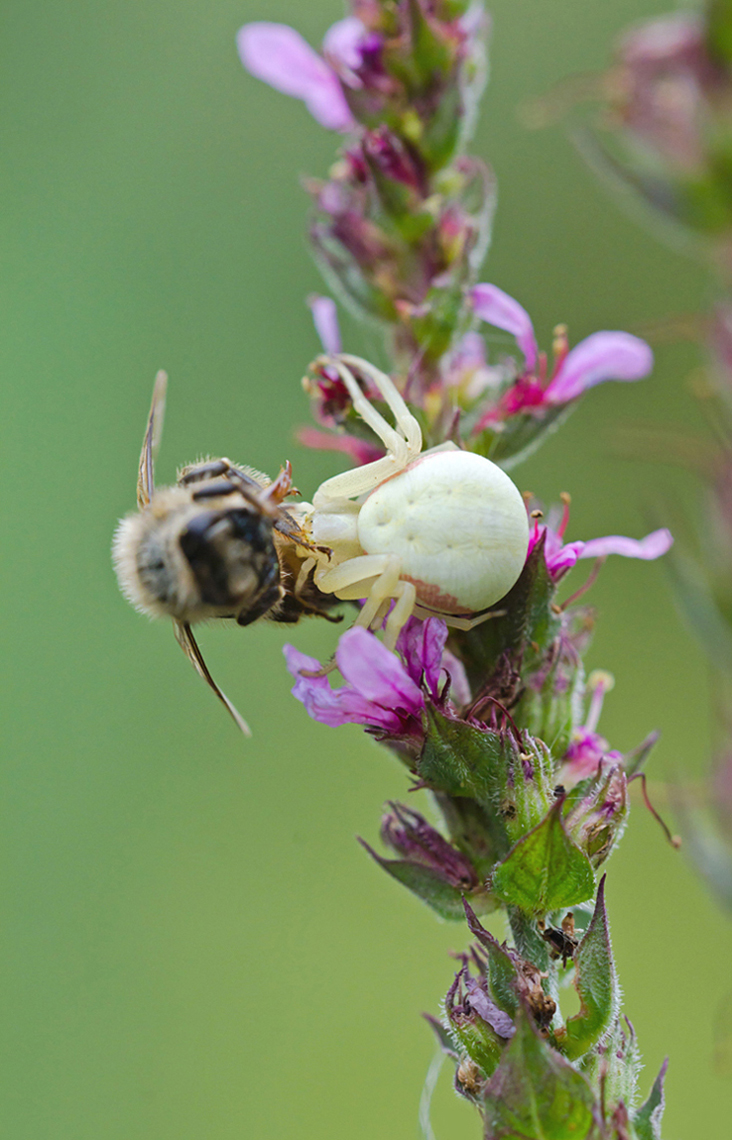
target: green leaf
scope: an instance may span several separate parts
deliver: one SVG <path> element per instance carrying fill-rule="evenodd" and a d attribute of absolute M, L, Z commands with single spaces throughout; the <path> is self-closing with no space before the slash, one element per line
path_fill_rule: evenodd
<path fill-rule="evenodd" d="M 633 1116 L 633 1124 L 639 1140 L 661 1140 L 661 1121 L 665 1105 L 664 1090 L 664 1084 L 668 1063 L 668 1057 L 664 1062 L 652 1088 L 651 1092 L 646 1102 Z"/>
<path fill-rule="evenodd" d="M 574 984 L 581 1001 L 581 1011 L 567 1021 L 565 1029 L 557 1033 L 557 1041 L 564 1054 L 575 1061 L 601 1041 L 610 1030 L 617 1016 L 620 998 L 616 973 L 612 956 L 609 928 L 604 899 L 605 875 L 599 885 L 594 915 L 575 956 L 576 971 Z"/>
<path fill-rule="evenodd" d="M 540 1037 L 522 1009 L 518 1019 L 516 1032 L 487 1086 L 485 1096 L 485 1140 L 595 1140 L 599 1135 L 596 1123 L 598 1116 L 594 1095 L 586 1079 Z"/>
<path fill-rule="evenodd" d="M 373 850 L 365 841 L 359 840 L 367 851 L 386 872 L 412 892 L 443 918 L 450 920 L 459 920 L 464 918 L 463 895 L 459 890 L 438 876 L 431 868 L 412 861 L 386 859 Z"/>
<path fill-rule="evenodd" d="M 567 835 L 561 818 L 562 802 L 560 798 L 541 822 L 515 844 L 504 860 L 496 866 L 490 878 L 490 889 L 505 902 L 535 915 L 543 915 L 550 911 L 584 901 L 594 893 L 594 877 L 589 860 Z"/>

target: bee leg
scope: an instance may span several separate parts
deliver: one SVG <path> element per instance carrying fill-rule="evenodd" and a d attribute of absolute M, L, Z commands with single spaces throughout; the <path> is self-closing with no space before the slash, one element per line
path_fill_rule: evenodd
<path fill-rule="evenodd" d="M 283 589 L 279 583 L 275 583 L 265 591 L 257 600 L 253 606 L 249 607 L 237 617 L 237 623 L 241 626 L 246 626 L 252 623 L 267 614 L 270 609 L 280 601 L 283 595 Z"/>
<path fill-rule="evenodd" d="M 277 477 L 265 490 L 264 495 L 276 505 L 280 504 L 288 494 L 300 494 L 292 485 L 292 465 L 288 459 L 285 463 Z"/>
<path fill-rule="evenodd" d="M 261 491 L 259 484 L 253 479 L 237 469 L 227 458 L 221 458 L 187 466 L 181 470 L 178 477 L 178 484 L 182 486 L 208 479 L 224 476 L 236 476 L 237 480 L 247 485 Z"/>

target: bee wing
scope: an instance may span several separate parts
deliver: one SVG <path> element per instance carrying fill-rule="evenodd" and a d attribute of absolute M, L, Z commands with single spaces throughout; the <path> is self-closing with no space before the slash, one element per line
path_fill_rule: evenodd
<path fill-rule="evenodd" d="M 156 376 L 151 406 L 139 464 L 137 484 L 137 505 L 141 510 L 148 505 L 154 491 L 154 462 L 160 442 L 162 431 L 168 374 L 161 370 Z"/>
<path fill-rule="evenodd" d="M 199 647 L 189 624 L 184 622 L 174 621 L 174 629 L 176 640 L 200 677 L 206 682 L 226 708 L 239 729 L 246 736 L 251 736 L 250 728 L 214 680 L 206 665 Z"/>

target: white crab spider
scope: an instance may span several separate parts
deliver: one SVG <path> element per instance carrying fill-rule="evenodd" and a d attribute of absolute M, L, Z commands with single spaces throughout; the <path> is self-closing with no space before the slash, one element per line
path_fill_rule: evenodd
<path fill-rule="evenodd" d="M 321 357 L 315 364 L 336 369 L 352 400 L 355 410 L 385 444 L 386 457 L 326 480 L 315 493 L 312 506 L 303 504 L 305 523 L 315 546 L 327 548 L 313 557 L 311 549 L 300 573 L 303 582 L 312 569 L 317 588 L 344 600 L 366 599 L 356 624 L 375 629 L 386 619 L 384 643 L 393 650 L 399 633 L 412 614 L 419 617 L 438 616 L 452 627 L 468 630 L 491 615 L 487 612 L 516 582 L 525 563 L 529 537 L 528 515 L 521 494 L 508 476 L 494 463 L 449 442 L 423 452 L 421 428 L 389 377 L 358 357 L 342 355 Z M 394 429 L 369 402 L 350 369 L 354 368 L 373 383 L 395 417 Z"/>

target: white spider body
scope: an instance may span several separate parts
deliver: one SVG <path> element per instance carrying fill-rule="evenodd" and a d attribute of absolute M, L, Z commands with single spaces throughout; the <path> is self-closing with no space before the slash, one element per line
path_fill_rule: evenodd
<path fill-rule="evenodd" d="M 373 491 L 363 503 L 358 516 L 358 536 L 365 554 L 395 554 L 401 559 L 401 577 L 415 584 L 417 601 L 432 610 L 452 614 L 479 613 L 498 601 L 512 587 L 525 560 L 528 540 L 528 525 L 525 506 L 518 490 L 506 474 L 493 463 L 477 454 L 456 450 L 427 453 Z"/>
<path fill-rule="evenodd" d="M 423 453 L 420 427 L 389 378 L 356 357 L 326 357 L 322 363 L 335 367 L 353 399 L 354 408 L 381 438 L 388 452 L 384 458 L 330 479 L 320 486 L 306 514 L 314 545 L 328 549 L 303 564 L 303 578 L 313 569 L 315 586 L 344 600 L 366 599 L 356 623 L 371 629 L 386 619 L 384 643 L 393 649 L 399 632 L 413 612 L 422 617 L 437 615 L 454 627 L 468 629 L 490 616 L 485 611 L 506 594 L 519 577 L 525 561 L 529 536 L 528 517 L 522 497 L 508 476 L 491 461 L 447 443 Z M 353 364 L 376 385 L 395 417 L 397 431 L 372 407 L 347 366 Z"/>

